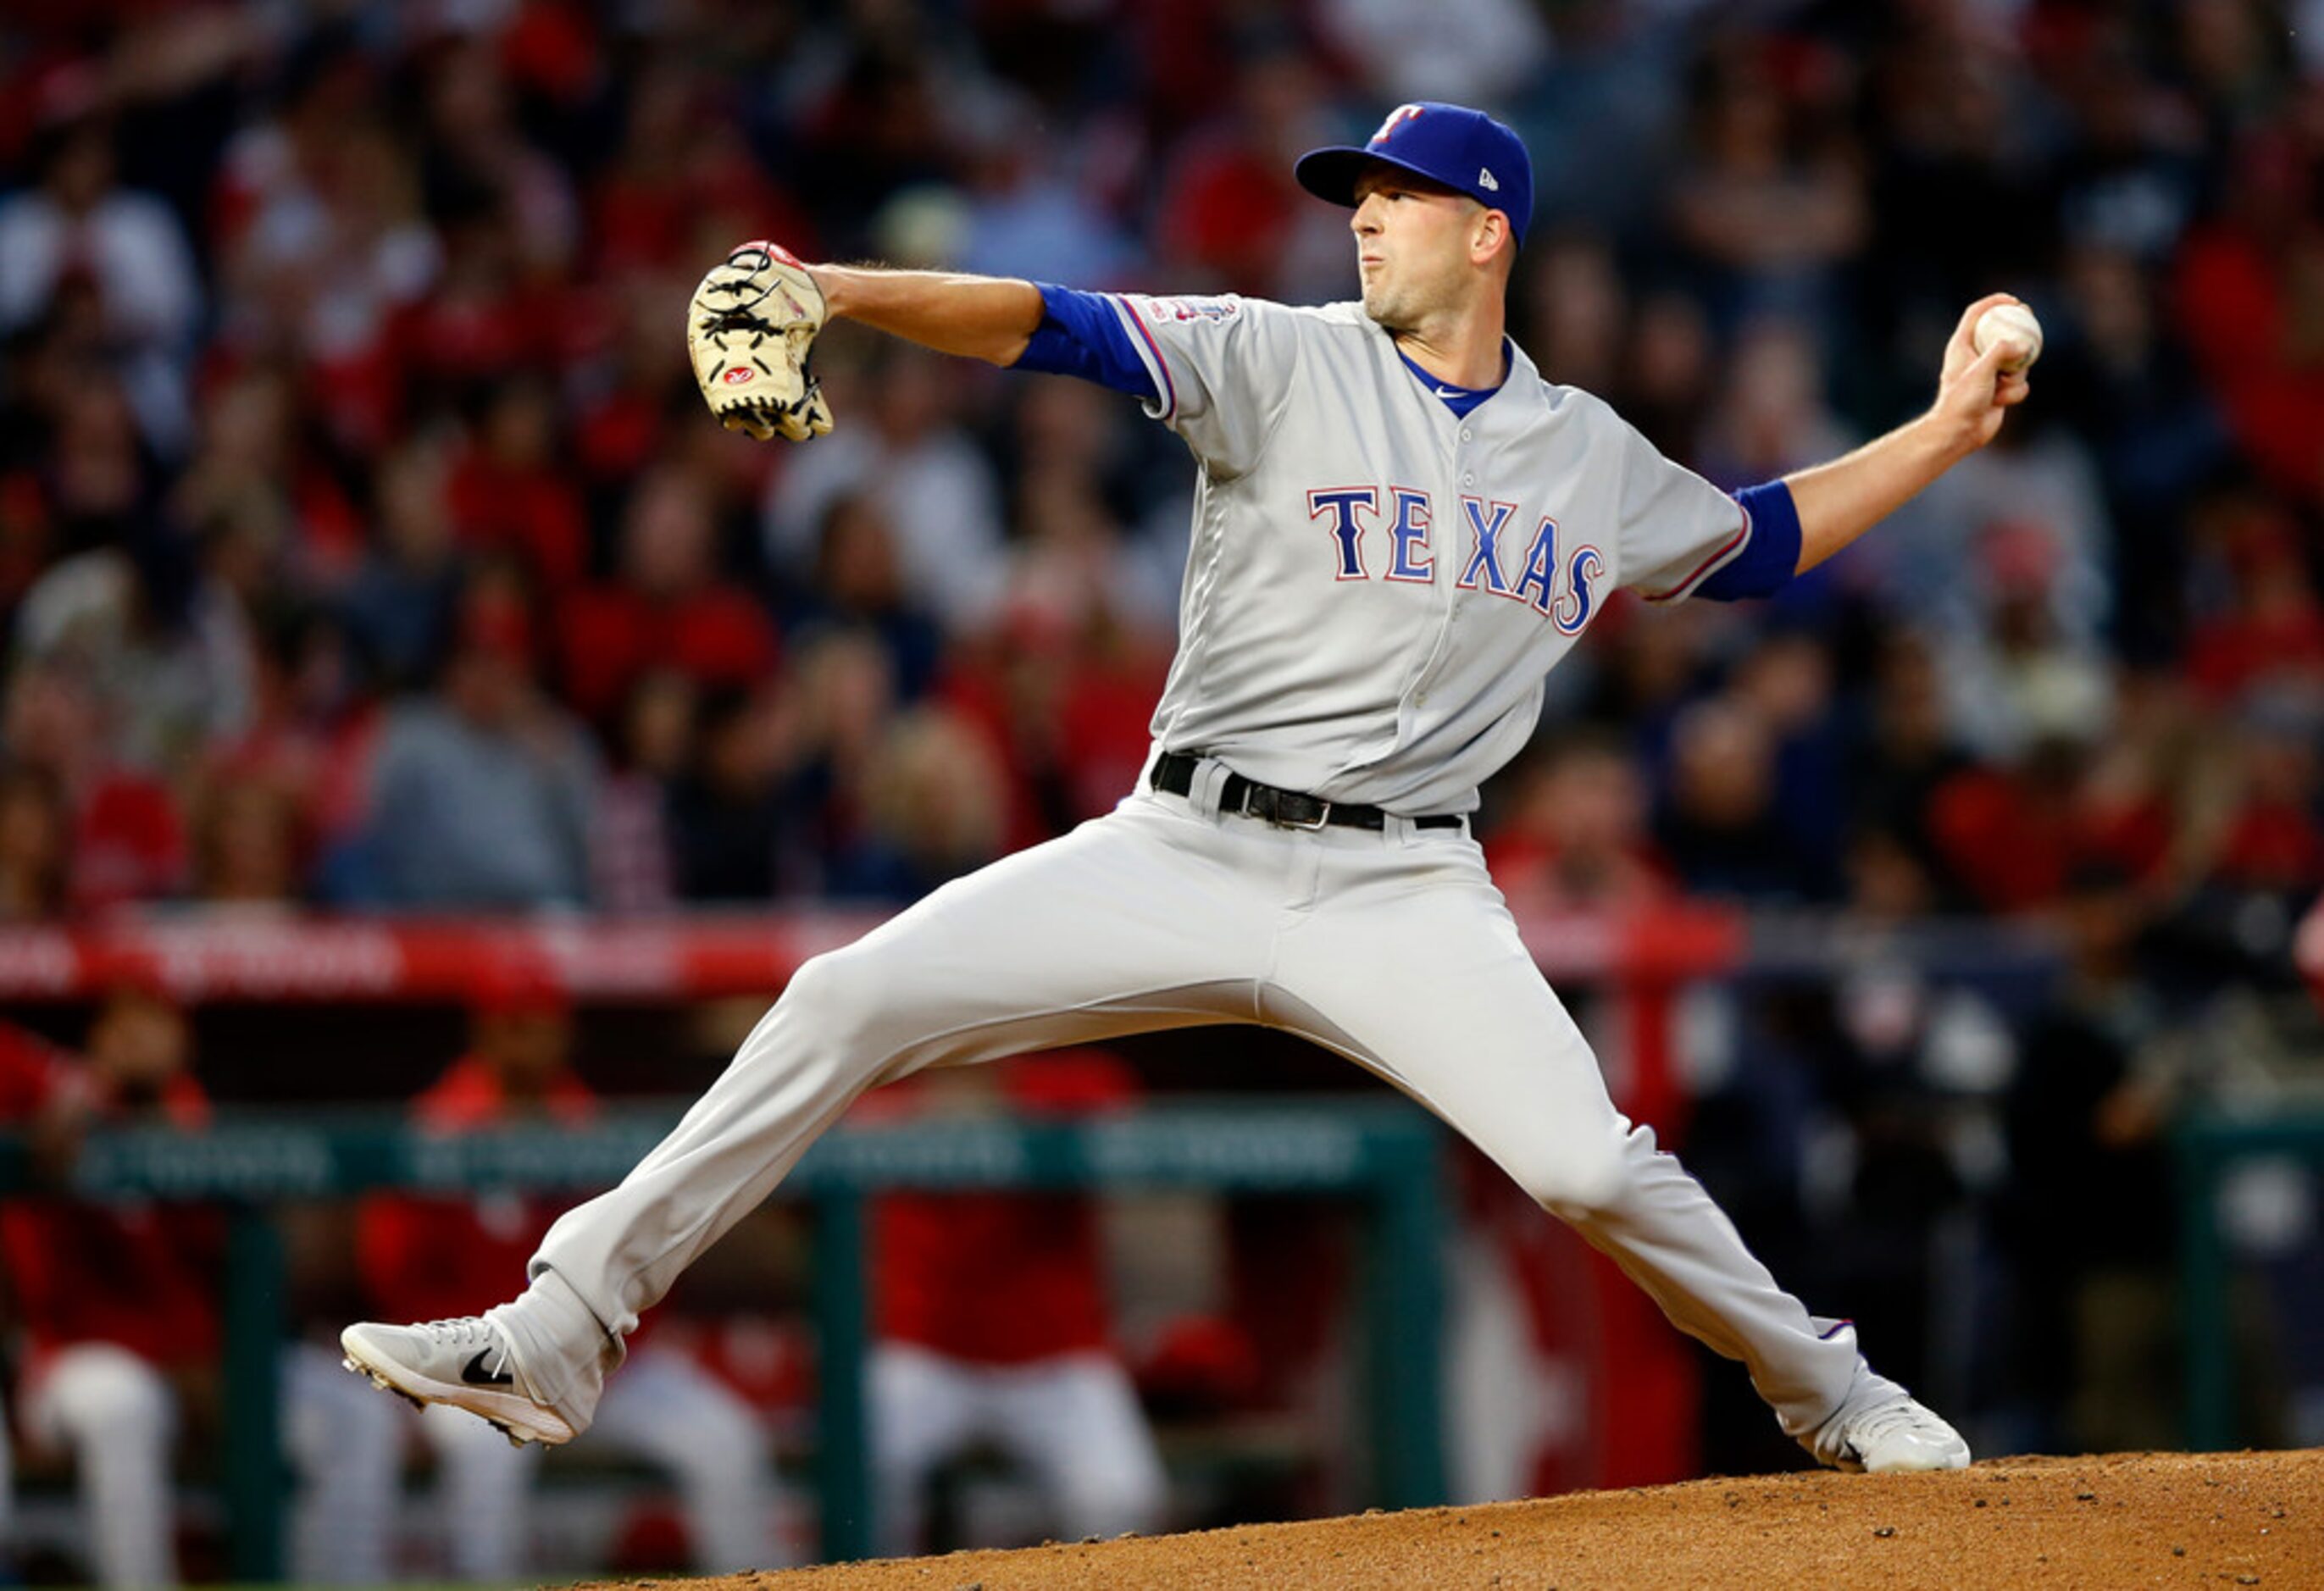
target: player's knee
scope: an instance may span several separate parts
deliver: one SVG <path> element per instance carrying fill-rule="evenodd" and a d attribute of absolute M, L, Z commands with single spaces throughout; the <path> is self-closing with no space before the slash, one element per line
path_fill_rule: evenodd
<path fill-rule="evenodd" d="M 812 1031 L 819 1040 L 845 1046 L 862 1035 L 879 1008 L 876 979 L 859 958 L 843 951 L 816 956 L 801 966 L 786 989 L 777 1010 L 782 1016 Z"/>
<path fill-rule="evenodd" d="M 1618 1202 L 1628 1181 L 1626 1164 L 1618 1142 L 1592 1143 L 1583 1146 L 1568 1146 L 1555 1155 L 1545 1155 L 1520 1178 L 1529 1194 L 1554 1215 L 1570 1223 L 1583 1224 Z"/>

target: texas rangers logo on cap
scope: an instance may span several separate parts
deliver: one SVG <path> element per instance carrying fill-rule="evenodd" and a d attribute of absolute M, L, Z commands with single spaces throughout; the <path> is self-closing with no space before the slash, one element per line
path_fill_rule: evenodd
<path fill-rule="evenodd" d="M 1517 240 L 1522 244 L 1532 211 L 1533 180 L 1529 158 L 1517 133 L 1481 111 L 1444 102 L 1407 102 L 1390 112 L 1364 146 L 1333 146 L 1311 152 L 1298 161 L 1294 172 L 1304 188 L 1330 202 L 1353 207 L 1356 182 L 1365 170 L 1383 163 L 1413 172 L 1506 214 Z"/>
<path fill-rule="evenodd" d="M 1407 103 L 1392 111 L 1368 142 L 1370 145 L 1378 145 L 1387 141 L 1401 123 L 1418 117 L 1427 108 L 1424 103 Z"/>

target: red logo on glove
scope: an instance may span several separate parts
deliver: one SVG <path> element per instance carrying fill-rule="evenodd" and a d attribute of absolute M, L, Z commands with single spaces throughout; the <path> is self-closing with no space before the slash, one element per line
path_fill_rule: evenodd
<path fill-rule="evenodd" d="M 752 380 L 756 372 L 748 365 L 737 365 L 726 371 L 721 378 L 724 385 L 734 386 L 742 384 Z"/>

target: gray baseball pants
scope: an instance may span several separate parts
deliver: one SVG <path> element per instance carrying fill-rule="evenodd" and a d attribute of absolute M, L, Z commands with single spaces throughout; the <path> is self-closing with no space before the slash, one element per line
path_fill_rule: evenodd
<path fill-rule="evenodd" d="M 1682 1329 L 1745 1366 L 1788 1433 L 1808 1435 L 1842 1406 L 1892 1391 L 1861 1365 L 1852 1326 L 1813 1317 L 1775 1282 L 1698 1183 L 1614 1108 L 1586 1040 L 1540 973 L 1466 829 L 1285 829 L 1215 809 L 1222 770 L 1208 763 L 1187 797 L 1140 789 L 1109 814 L 947 885 L 853 943 L 808 962 L 676 1128 L 615 1188 L 565 1213 L 542 1241 L 525 1296 L 495 1311 L 534 1393 L 583 1430 L 625 1337 L 687 1266 L 771 1191 L 811 1144 L 866 1090 L 918 1071 L 1176 1026 L 1253 1022 L 1297 1033 L 1384 1077 L 1463 1134 L 1545 1208 L 1611 1257 Z"/>

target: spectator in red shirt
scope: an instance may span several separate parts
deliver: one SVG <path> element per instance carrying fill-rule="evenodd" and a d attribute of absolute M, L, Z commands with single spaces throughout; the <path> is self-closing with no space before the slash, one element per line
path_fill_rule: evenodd
<path fill-rule="evenodd" d="M 46 1195 L 11 1200 L 0 1209 L 0 1243 L 29 1350 L 21 1384 L 23 1430 L 32 1447 L 69 1457 L 80 1480 L 91 1568 L 99 1585 L 149 1587 L 175 1584 L 170 1458 L 180 1414 L 179 1385 L 212 1370 L 220 1340 L 214 1281 L 223 1263 L 223 1232 L 215 1211 L 189 1205 L 124 1201 L 95 1206 Z M 66 1140 L 88 1125 L 198 1130 L 208 1120 L 207 1100 L 189 1071 L 189 1035 L 179 1009 L 150 989 L 125 986 L 104 1001 L 87 1036 L 87 1063 L 78 1066 L 19 1037 L 0 1045 L 0 1105 L 10 1119 L 42 1118 Z"/>
<path fill-rule="evenodd" d="M 2194 685 L 2213 703 L 2227 704 L 2246 692 L 2273 685 L 2313 689 L 2324 677 L 2324 605 L 2316 595 L 2297 523 L 2258 502 L 2226 502 L 2215 517 L 2207 559 L 2226 591 L 2216 610 L 2194 623 L 2189 639 L 2185 668 Z"/>
<path fill-rule="evenodd" d="M 782 1553 L 773 1529 L 778 1501 L 764 1435 L 744 1400 L 679 1352 L 633 1342 L 625 1380 L 640 1384 L 595 1429 L 598 1444 L 627 1449 L 670 1472 L 678 1487 L 696 1560 L 710 1573 L 776 1566 Z M 414 1124 L 429 1133 L 459 1134 L 522 1125 L 576 1127 L 595 1114 L 595 1097 L 571 1067 L 572 1017 L 562 990 L 546 968 L 513 959 L 484 966 L 472 992 L 473 1048 L 412 1103 Z M 375 1304 L 415 1320 L 457 1316 L 519 1278 L 558 1209 L 555 1199 L 489 1189 L 466 1198 L 375 1195 L 358 1213 L 357 1265 Z M 388 1550 L 396 1469 L 406 1425 L 400 1405 L 341 1375 L 333 1385 L 305 1390 L 344 1417 L 328 1442 L 298 1451 L 317 1510 L 295 1527 L 314 1564 L 338 1583 L 370 1584 L 392 1578 Z M 419 1428 L 437 1457 L 443 1513 L 459 1522 L 448 1534 L 452 1572 L 464 1580 L 510 1581 L 526 1573 L 527 1494 L 543 1450 L 512 1448 L 488 1425 L 432 1407 L 419 1413 Z M 352 1472 L 378 1479 L 361 1486 L 344 1478 Z"/>
<path fill-rule="evenodd" d="M 552 391 L 534 380 L 512 379 L 499 386 L 486 401 L 473 446 L 454 464 L 446 490 L 447 503 L 462 541 L 472 547 L 513 551 L 524 561 L 536 584 L 551 592 L 573 586 L 587 574 L 588 552 L 586 517 L 580 493 L 558 462 L 558 414 Z"/>
<path fill-rule="evenodd" d="M 29 1128 L 36 1167 L 45 1170 L 67 1126 L 77 1074 L 67 1057 L 31 1032 L 0 1022 L 0 1128 Z M 13 1566 L 5 1550 L 13 1536 L 13 1457 L 9 1441 L 9 1421 L 5 1404 L 0 1404 L 0 1577 L 7 1577 Z M 0 1332 L 13 1330 L 5 1275 L 0 1275 Z"/>
<path fill-rule="evenodd" d="M 2063 898 L 2077 870 L 2102 867 L 2143 885 L 2155 880 L 2172 844 L 2171 819 L 2156 787 L 2156 753 L 2142 738 L 2117 727 L 2117 742 L 2097 748 L 2062 732 L 2045 733 L 2013 766 L 1971 766 L 1956 774 L 1932 794 L 1928 807 L 1930 831 L 1950 881 L 1977 909 L 1996 915 L 2021 915 L 2053 907 Z"/>
<path fill-rule="evenodd" d="M 673 408 L 673 397 L 691 401 L 694 397 L 684 343 L 669 336 L 667 322 L 669 303 L 684 300 L 691 287 L 681 273 L 648 275 L 632 272 L 607 286 L 609 326 L 605 345 L 576 372 L 569 456 L 574 475 L 587 495 L 594 525 L 612 501 L 673 447 L 672 417 L 687 411 Z"/>
<path fill-rule="evenodd" d="M 1519 905 L 1546 910 L 1634 909 L 1667 899 L 1674 889 L 1646 830 L 1647 798 L 1642 774 L 1617 740 L 1601 732 L 1579 730 L 1562 734 L 1554 749 L 1522 768 L 1507 818 L 1485 844 L 1489 864 L 1506 895 Z"/>
<path fill-rule="evenodd" d="M 706 212 L 735 224 L 718 235 L 815 238 L 814 219 L 770 179 L 765 163 L 753 160 L 731 118 L 719 115 L 706 95 L 703 75 L 677 57 L 650 57 L 637 71 L 628 102 L 621 145 L 592 187 L 589 201 L 591 256 L 598 269 L 613 274 L 675 268 L 697 274 L 701 266 L 693 254 Z"/>
<path fill-rule="evenodd" d="M 1164 1511 L 1166 1481 L 1146 1419 L 1111 1340 L 1096 1209 L 1087 1198 L 1057 1193 L 889 1194 L 875 1208 L 875 1345 L 869 1381 L 879 1539 L 888 1552 L 921 1550 L 926 1485 L 937 1467 L 979 1443 L 990 1443 L 1034 1476 L 1063 1538 L 1152 1529 Z M 1004 1109 L 1056 1117 L 1119 1107 L 1134 1097 L 1136 1082 L 1123 1063 L 1101 1051 L 1065 1051 L 1005 1066 L 932 1071 L 867 1099 L 865 1108 L 904 1116 L 980 1115 Z"/>
<path fill-rule="evenodd" d="M 2315 223 L 2312 158 L 2305 158 L 2289 121 L 2250 136 L 2224 163 L 2228 177 L 2218 217 L 2190 233 L 2180 253 L 2175 275 L 2176 319 L 2222 405 L 2245 455 L 2286 495 L 2311 504 L 2324 500 L 2324 468 L 2319 468 L 2316 437 L 2324 432 L 2324 358 L 2318 357 L 2318 321 L 2324 309 L 2324 229 Z"/>
<path fill-rule="evenodd" d="M 1222 64 L 1221 77 L 1233 83 L 1232 103 L 1220 117 L 1177 145 L 1163 176 L 1159 213 L 1151 231 L 1162 245 L 1171 274 L 1204 291 L 1226 285 L 1296 303 L 1323 300 L 1342 291 L 1345 240 L 1332 235 L 1338 228 L 1305 205 L 1288 179 L 1291 152 L 1310 146 L 1329 131 L 1315 61 L 1286 41 L 1257 41 L 1240 61 Z"/>
<path fill-rule="evenodd" d="M 715 504 L 698 477 L 669 470 L 648 476 L 636 489 L 622 529 L 619 578 L 590 585 L 564 598 L 558 611 L 566 699 L 594 723 L 610 723 L 628 690 L 650 666 L 671 667 L 701 686 L 750 686 L 766 678 L 776 660 L 775 629 L 763 605 L 744 588 L 721 580 Z"/>
<path fill-rule="evenodd" d="M 68 1131 L 88 1103 L 88 1081 L 84 1070 L 76 1066 L 69 1055 L 28 1030 L 0 1021 L 0 1125 L 13 1130 L 31 1129 L 37 1143 L 48 1143 Z"/>
<path fill-rule="evenodd" d="M 2319 739 L 2324 737 L 2324 692 L 2285 689 L 2255 692 L 2245 704 L 2226 758 L 2232 805 L 2211 835 L 2208 881 L 2230 890 L 2280 897 L 2292 909 L 2324 884 L 2324 824 L 2319 824 Z"/>

